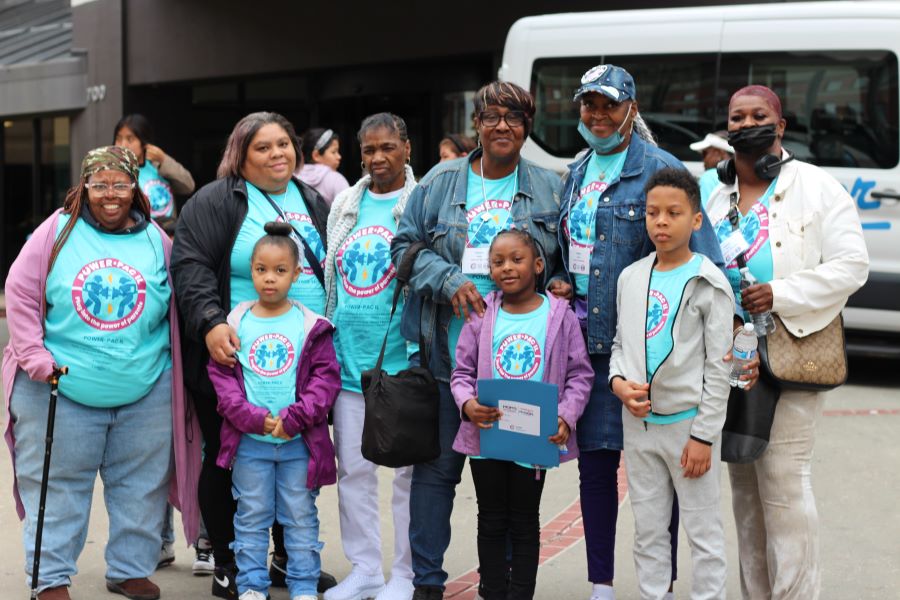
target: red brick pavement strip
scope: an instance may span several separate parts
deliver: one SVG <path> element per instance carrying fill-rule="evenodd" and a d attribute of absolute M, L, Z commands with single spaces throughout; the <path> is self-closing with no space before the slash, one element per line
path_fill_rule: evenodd
<path fill-rule="evenodd" d="M 576 500 L 541 528 L 541 544 L 539 558 L 539 566 L 558 556 L 582 540 L 584 534 L 580 504 L 580 500 Z M 479 577 L 476 567 L 446 583 L 445 598 L 457 600 L 474 600 L 477 596 Z M 627 482 L 624 464 L 620 464 L 618 475 L 618 492 L 620 507 L 627 493 Z"/>

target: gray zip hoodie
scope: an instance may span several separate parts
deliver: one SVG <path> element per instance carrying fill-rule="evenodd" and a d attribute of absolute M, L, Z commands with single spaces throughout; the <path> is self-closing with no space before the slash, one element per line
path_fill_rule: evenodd
<path fill-rule="evenodd" d="M 651 379 L 649 395 L 653 412 L 661 415 L 672 414 L 698 407 L 699 411 L 692 424 L 691 435 L 697 439 L 712 443 L 720 435 L 725 419 L 729 389 L 728 379 L 730 364 L 723 361 L 723 357 L 731 350 L 734 301 L 731 288 L 725 276 L 709 259 L 702 255 L 698 274 L 687 282 L 672 327 L 673 349 L 660 365 Z M 657 257 L 655 252 L 624 269 L 618 280 L 617 293 L 618 322 L 610 359 L 609 384 L 615 376 L 639 383 L 646 383 L 646 321 L 650 277 Z"/>

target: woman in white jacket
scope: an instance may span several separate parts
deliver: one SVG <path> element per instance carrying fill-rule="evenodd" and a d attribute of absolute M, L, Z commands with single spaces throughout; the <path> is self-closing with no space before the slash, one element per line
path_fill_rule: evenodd
<path fill-rule="evenodd" d="M 382 563 L 376 466 L 361 456 L 361 438 L 365 409 L 360 380 L 362 372 L 375 366 L 385 333 L 390 326 L 383 367 L 390 374 L 408 367 L 407 345 L 400 333 L 400 318 L 390 319 L 396 271 L 390 260 L 390 245 L 410 194 L 417 183 L 409 163 L 411 149 L 404 121 L 396 115 L 380 112 L 363 120 L 358 136 L 365 174 L 356 184 L 339 194 L 332 205 L 327 228 L 328 245 L 325 269 L 327 304 L 326 314 L 336 325 L 335 345 L 342 375 L 342 389 L 334 407 L 334 434 L 338 464 L 338 491 L 342 546 L 353 570 L 340 584 L 324 593 L 325 600 L 354 600 L 374 597 L 378 600 L 410 600 L 414 592 L 408 531 L 410 515 L 409 502 L 412 467 L 396 468 L 393 484 L 394 558 L 390 581 L 385 585 Z"/>
<path fill-rule="evenodd" d="M 778 315 L 788 331 L 801 338 L 825 328 L 841 311 L 850 295 L 865 283 L 868 272 L 868 257 L 858 214 L 850 196 L 836 180 L 820 168 L 791 158 L 781 145 L 786 125 L 778 96 L 767 87 L 752 85 L 737 91 L 729 102 L 728 130 L 735 157 L 720 168 L 722 183 L 711 193 L 706 211 L 722 242 L 733 233 L 729 213 L 735 191 L 745 260 L 759 283 L 738 294 L 736 263 L 728 264 L 727 273 L 746 316 L 770 311 Z M 777 405 L 767 450 L 753 464 L 729 464 L 734 514 L 737 528 L 742 591 L 745 598 L 797 599 L 812 600 L 820 596 L 820 576 L 818 566 L 818 516 L 810 483 L 815 423 L 824 403 L 822 393 L 784 389 Z M 722 244 L 727 263 L 734 254 L 725 251 L 728 244 Z"/>

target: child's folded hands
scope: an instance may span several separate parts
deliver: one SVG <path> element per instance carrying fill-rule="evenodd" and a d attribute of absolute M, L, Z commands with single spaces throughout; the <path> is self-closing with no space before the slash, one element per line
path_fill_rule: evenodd
<path fill-rule="evenodd" d="M 274 431 L 279 420 L 270 414 L 265 417 L 263 432 L 265 434 L 270 434 Z"/>
<path fill-rule="evenodd" d="M 616 376 L 612 382 L 612 391 L 622 402 L 633 416 L 640 418 L 646 417 L 650 411 L 650 402 L 648 398 L 649 384 L 641 384 Z"/>

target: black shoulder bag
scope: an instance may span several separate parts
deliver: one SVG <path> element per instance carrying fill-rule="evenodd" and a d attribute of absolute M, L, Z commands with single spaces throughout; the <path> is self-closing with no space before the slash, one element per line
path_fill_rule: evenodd
<path fill-rule="evenodd" d="M 730 389 L 725 423 L 723 427 L 721 457 L 724 462 L 735 463 L 751 463 L 761 456 L 768 444 L 776 407 L 781 391 L 761 361 L 757 382 L 749 391 L 735 387 Z M 728 215 L 733 231 L 738 231 L 740 218 L 737 205 L 737 194 L 732 192 L 730 209 Z M 743 268 L 746 264 L 743 253 L 736 258 L 739 265 Z M 761 345 L 765 342 L 765 338 L 758 338 Z"/>
<path fill-rule="evenodd" d="M 422 241 L 411 245 L 404 254 L 399 266 L 388 327 L 375 368 L 362 372 L 361 385 L 365 401 L 365 414 L 361 445 L 361 452 L 364 458 L 378 465 L 395 468 L 427 462 L 440 456 L 440 446 L 438 430 L 439 389 L 437 382 L 427 367 L 429 363 L 427 349 L 420 336 L 420 364 L 427 366 L 409 368 L 392 375 L 385 372 L 382 368 L 390 326 L 404 285 L 408 282 L 416 256 L 426 246 Z"/>
<path fill-rule="evenodd" d="M 271 198 L 267 192 L 260 190 L 285 223 L 290 225 L 296 237 L 295 242 L 299 241 L 298 246 L 302 248 L 304 259 L 309 265 L 323 289 L 325 289 L 325 282 L 324 273 L 321 264 L 307 242 L 296 228 L 291 223 L 279 205 Z"/>

